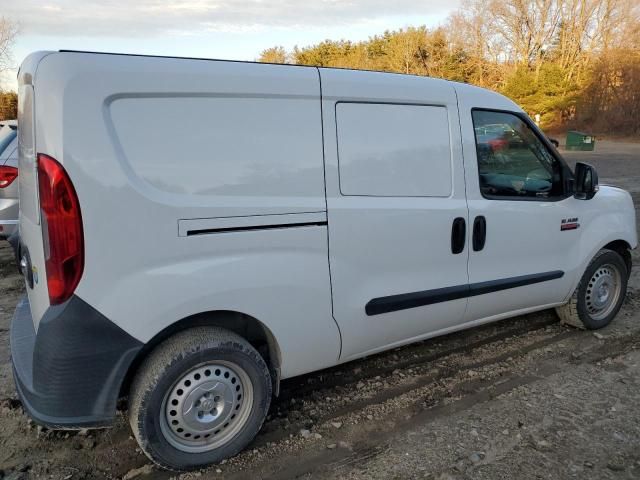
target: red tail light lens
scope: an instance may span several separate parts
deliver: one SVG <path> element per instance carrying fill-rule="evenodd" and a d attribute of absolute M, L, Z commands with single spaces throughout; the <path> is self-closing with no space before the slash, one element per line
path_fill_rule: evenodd
<path fill-rule="evenodd" d="M 18 176 L 18 169 L 14 167 L 8 166 L 0 166 L 0 188 L 5 188 L 12 184 L 12 183 Z"/>
<path fill-rule="evenodd" d="M 70 179 L 63 167 L 55 159 L 43 154 L 38 154 L 38 178 L 47 281 L 50 303 L 54 305 L 62 303 L 71 297 L 81 278 L 84 266 L 84 245 L 81 212 L 76 192 Z"/>

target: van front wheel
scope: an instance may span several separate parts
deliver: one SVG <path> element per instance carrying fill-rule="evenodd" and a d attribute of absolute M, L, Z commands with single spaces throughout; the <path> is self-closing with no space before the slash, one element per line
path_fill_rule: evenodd
<path fill-rule="evenodd" d="M 192 470 L 216 463 L 241 451 L 255 436 L 263 424 L 270 404 L 272 389 L 268 367 L 258 352 L 243 338 L 229 331 L 215 327 L 198 327 L 181 332 L 170 338 L 153 350 L 140 367 L 132 386 L 129 399 L 129 421 L 135 436 L 145 454 L 159 466 L 173 470 Z"/>
<path fill-rule="evenodd" d="M 568 303 L 555 309 L 562 322 L 580 328 L 592 330 L 603 328 L 611 322 L 620 309 L 625 298 L 628 278 L 627 267 L 623 258 L 616 252 L 604 249 L 599 251 L 589 264 L 581 279 L 579 284 Z"/>

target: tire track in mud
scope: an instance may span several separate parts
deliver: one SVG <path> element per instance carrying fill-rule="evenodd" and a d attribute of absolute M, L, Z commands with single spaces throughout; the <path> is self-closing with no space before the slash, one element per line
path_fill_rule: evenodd
<path fill-rule="evenodd" d="M 271 471 L 258 467 L 235 472 L 231 469 L 225 472 L 225 478 L 238 479 L 242 478 L 285 479 L 297 478 L 325 472 L 336 474 L 354 465 L 360 465 L 389 450 L 393 436 L 419 425 L 424 425 L 443 417 L 462 412 L 525 385 L 531 384 L 556 374 L 573 365 L 594 364 L 629 352 L 640 347 L 640 330 L 617 337 L 611 342 L 602 343 L 586 333 L 576 330 L 571 330 L 530 344 L 523 349 L 523 356 L 564 340 L 579 344 L 583 339 L 588 348 L 579 352 L 577 356 L 563 357 L 564 349 L 554 355 L 548 356 L 533 368 L 525 368 L 523 372 L 515 365 L 509 373 L 482 380 L 461 380 L 450 389 L 438 387 L 439 391 L 431 399 L 437 403 L 426 402 L 430 405 L 426 407 L 422 398 L 416 400 L 411 408 L 382 422 L 370 422 L 366 425 L 358 424 L 358 430 L 353 429 L 350 444 L 332 449 L 307 448 L 297 452 L 284 453 L 277 463 L 284 468 L 275 468 Z M 502 363 L 505 359 L 506 352 L 495 357 L 476 363 L 485 366 Z M 330 441 L 337 443 L 347 432 L 335 431 Z M 415 388 L 424 388 L 431 383 L 425 380 L 424 385 Z M 457 399 L 446 402 L 449 397 Z M 462 369 L 477 368 L 469 366 Z"/>
<path fill-rule="evenodd" d="M 251 447 L 256 448 L 271 442 L 276 442 L 313 424 L 320 424 L 375 404 L 383 402 L 428 384 L 449 379 L 462 369 L 469 370 L 478 369 L 491 364 L 497 364 L 512 358 L 524 357 L 528 353 L 579 334 L 580 330 L 561 325 L 552 309 L 502 321 L 428 340 L 360 360 L 285 381 L 280 397 L 273 401 L 268 419 Z M 388 386 L 369 398 L 355 400 L 315 417 L 312 421 L 301 419 L 283 425 L 282 421 L 300 410 L 305 402 L 316 402 L 327 397 L 341 397 L 353 390 L 358 382 L 370 380 L 377 377 L 384 380 L 399 370 L 421 369 L 456 355 L 462 356 L 447 366 L 439 366 L 436 374 L 418 374 L 412 383 L 396 386 Z M 493 346 L 502 353 L 479 361 L 472 360 L 477 350 Z M 633 308 L 637 301 L 637 291 L 630 286 L 625 306 Z M 527 343 L 527 336 L 541 332 L 544 338 Z M 551 329 L 548 337 L 544 329 Z M 471 363 L 464 363 L 465 359 L 471 359 Z M 297 399 L 293 406 L 290 399 Z"/>
<path fill-rule="evenodd" d="M 493 324 L 484 325 L 474 330 L 465 330 L 402 347 L 398 350 L 393 350 L 337 366 L 319 372 L 315 372 L 284 381 L 276 403 L 281 403 L 295 397 L 302 397 L 310 393 L 346 385 L 377 376 L 387 374 L 397 369 L 405 369 L 435 361 L 453 354 L 467 351 L 516 336 L 535 331 L 560 322 L 552 312 L 544 311 L 522 317 L 531 321 L 523 321 L 519 324 L 502 329 L 504 324 L 514 320 L 509 319 Z M 371 366 L 365 364 L 388 360 L 390 357 L 392 362 L 381 366 Z M 344 370 L 360 369 L 360 373 L 344 375 Z M 392 360 L 394 354 L 398 356 L 411 357 Z M 432 342 L 435 348 L 428 348 Z M 455 346 L 448 345 L 454 340 Z M 474 335 L 480 338 L 474 340 Z M 493 329 L 498 331 L 492 334 Z M 427 347 L 427 352 L 422 352 Z"/>
<path fill-rule="evenodd" d="M 410 366 L 420 363 L 426 363 L 425 368 L 431 362 L 442 359 L 463 353 L 460 359 L 452 359 L 451 363 L 445 366 L 437 366 L 436 371 L 418 375 L 408 382 L 386 387 L 368 397 L 351 401 L 316 417 L 312 424 L 322 424 L 332 420 L 366 408 L 371 405 L 377 405 L 415 390 L 434 384 L 441 383 L 454 378 L 462 372 L 479 369 L 488 366 L 502 363 L 510 359 L 522 358 L 531 352 L 565 340 L 579 334 L 577 330 L 572 329 L 554 333 L 524 345 L 517 341 L 524 338 L 516 337 L 515 345 L 502 346 L 500 354 L 474 362 L 474 351 L 501 341 L 515 335 L 496 335 L 463 348 L 455 348 L 434 356 L 430 359 L 412 362 Z M 250 447 L 257 448 L 272 442 L 277 442 L 289 437 L 290 434 L 308 426 L 305 420 L 290 423 L 285 426 L 277 425 L 277 420 L 266 421 L 262 431 Z M 473 389 L 475 384 L 481 381 L 476 380 L 464 383 L 465 387 Z M 430 403 L 438 403 L 451 392 L 446 392 L 442 399 L 430 399 Z M 533 330 L 526 331 L 528 334 L 546 327 L 539 325 Z M 330 389 L 322 389 L 323 395 L 331 395 Z M 370 374 L 366 377 L 373 378 L 376 373 Z"/>

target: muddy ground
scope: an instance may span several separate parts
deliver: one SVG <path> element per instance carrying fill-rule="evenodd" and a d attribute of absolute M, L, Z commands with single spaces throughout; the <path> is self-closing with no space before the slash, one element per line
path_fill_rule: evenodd
<path fill-rule="evenodd" d="M 274 478 L 495 479 L 564 478 L 613 479 L 640 478 L 640 326 L 640 268 L 634 267 L 627 300 L 615 323 L 596 334 L 561 326 L 552 311 L 532 314 L 404 347 L 359 361 L 284 382 L 281 396 L 273 402 L 268 421 L 251 447 L 233 459 L 202 472 L 186 474 L 180 478 Z M 21 278 L 15 273 L 8 244 L 0 242 L 0 471 L 0 478 L 43 478 L 66 479 L 97 478 L 171 478 L 177 475 L 154 469 L 132 439 L 124 414 L 120 412 L 114 429 L 89 432 L 51 432 L 36 427 L 24 414 L 15 393 L 9 362 L 8 330 L 14 307 L 23 290 Z M 615 183 L 631 191 L 640 212 L 640 143 L 599 142 L 595 153 L 567 153 L 569 161 L 583 160 L 596 165 L 603 183 Z M 639 252 L 633 252 L 635 264 L 640 264 Z"/>

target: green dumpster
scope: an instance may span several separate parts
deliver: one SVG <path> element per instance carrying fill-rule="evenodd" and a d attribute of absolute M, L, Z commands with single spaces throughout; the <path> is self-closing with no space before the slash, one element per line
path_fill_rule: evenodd
<path fill-rule="evenodd" d="M 566 144 L 566 150 L 593 151 L 595 146 L 595 136 L 576 131 L 570 131 L 567 133 Z"/>

